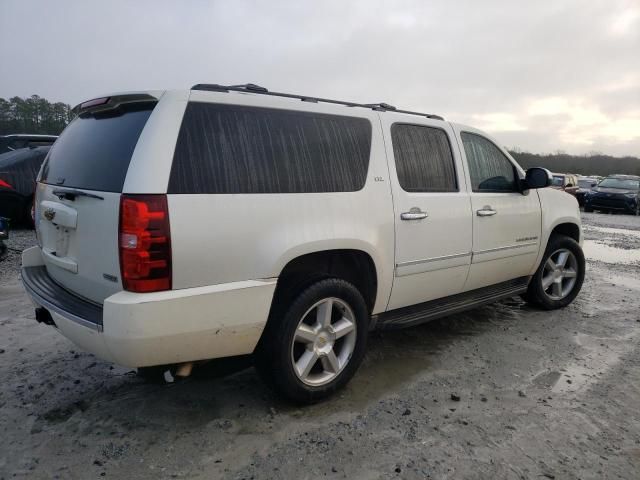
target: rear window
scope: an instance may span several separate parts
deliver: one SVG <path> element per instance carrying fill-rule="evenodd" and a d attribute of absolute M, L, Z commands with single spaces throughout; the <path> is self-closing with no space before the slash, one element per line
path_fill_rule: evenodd
<path fill-rule="evenodd" d="M 177 142 L 168 191 L 175 194 L 187 193 L 202 194 L 334 192 L 349 192 L 363 189 L 366 180 L 371 144 L 371 124 L 367 119 L 315 113 L 263 108 L 192 102 L 187 107 Z"/>
<path fill-rule="evenodd" d="M 156 103 L 123 104 L 116 109 L 98 113 L 86 113 L 79 116 L 71 122 L 53 146 L 42 170 L 41 181 L 49 184 L 100 191 L 121 192 L 132 155 L 139 137 Z"/>

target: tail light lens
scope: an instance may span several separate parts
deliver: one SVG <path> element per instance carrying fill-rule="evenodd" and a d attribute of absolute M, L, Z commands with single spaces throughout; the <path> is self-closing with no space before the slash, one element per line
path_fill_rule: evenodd
<path fill-rule="evenodd" d="M 124 289 L 135 292 L 149 292 L 167 290 L 171 290 L 171 252 L 169 218 L 166 195 L 122 195 L 120 204 L 119 245 L 121 276 Z"/>
<path fill-rule="evenodd" d="M 1 179 L 0 180 L 0 187 L 11 188 L 13 188 L 10 184 Z"/>

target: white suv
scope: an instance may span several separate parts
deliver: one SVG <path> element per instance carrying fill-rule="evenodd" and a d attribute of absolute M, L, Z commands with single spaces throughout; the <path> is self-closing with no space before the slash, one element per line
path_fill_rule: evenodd
<path fill-rule="evenodd" d="M 37 306 L 36 319 L 54 326 L 77 345 L 105 359 L 146 372 L 175 368 L 184 376 L 194 364 L 208 359 L 255 353 L 256 366 L 279 392 L 300 403 L 320 399 L 346 384 L 363 359 L 369 330 L 405 327 L 518 294 L 546 310 L 567 306 L 581 290 L 585 269 L 579 211 L 575 198 L 550 188 L 550 173 L 540 168 L 524 172 L 496 141 L 474 128 L 450 123 L 435 115 L 402 111 L 385 104 L 360 104 L 271 92 L 252 84 L 241 86 L 197 85 L 190 90 L 116 94 L 79 104 L 76 117 L 52 148 L 38 177 L 35 213 L 39 245 L 23 252 L 23 283 Z"/>

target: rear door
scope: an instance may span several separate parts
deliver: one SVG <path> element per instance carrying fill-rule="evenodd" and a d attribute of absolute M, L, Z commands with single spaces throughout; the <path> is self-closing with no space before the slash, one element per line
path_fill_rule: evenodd
<path fill-rule="evenodd" d="M 107 297 L 121 289 L 118 247 L 118 230 L 120 197 L 133 153 L 139 138 L 156 104 L 155 99 L 148 98 L 144 101 L 130 102 L 120 96 L 120 104 L 104 105 L 97 111 L 88 111 L 77 116 L 66 129 L 52 148 L 42 168 L 37 188 L 35 216 L 39 241 L 48 273 L 59 284 L 73 293 L 99 304 Z"/>
<path fill-rule="evenodd" d="M 464 287 L 466 291 L 529 275 L 535 264 L 540 247 L 541 225 L 541 209 L 538 195 L 534 189 L 521 193 L 519 183 L 522 172 L 516 164 L 491 140 L 477 131 L 458 131 L 459 139 L 466 157 L 468 167 L 471 202 L 473 214 L 473 256 L 468 279 Z"/>
<path fill-rule="evenodd" d="M 452 147 L 455 143 L 452 130 L 448 123 L 435 120 L 415 118 L 408 122 L 405 116 L 395 115 L 389 112 L 381 116 L 389 162 L 395 218 L 396 237 L 394 281 L 388 309 L 394 309 L 423 302 L 458 293 L 462 290 L 469 268 L 471 258 L 472 236 L 471 210 L 461 162 L 458 150 Z"/>

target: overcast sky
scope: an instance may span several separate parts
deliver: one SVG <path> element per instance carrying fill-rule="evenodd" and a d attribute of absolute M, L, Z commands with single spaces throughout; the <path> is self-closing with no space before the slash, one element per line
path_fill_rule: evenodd
<path fill-rule="evenodd" d="M 494 134 L 505 146 L 536 152 L 563 150 L 570 154 L 597 151 L 617 155 L 640 155 L 640 0 L 456 1 L 450 0 L 381 2 L 369 0 L 303 1 L 95 1 L 1 0 L 0 5 L 0 97 L 37 95 L 72 104 L 113 91 L 148 89 L 185 88 L 197 83 L 257 83 L 273 90 L 366 102 L 386 102 L 399 107 L 441 114 L 449 120 L 471 124 Z"/>

